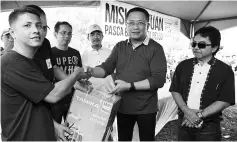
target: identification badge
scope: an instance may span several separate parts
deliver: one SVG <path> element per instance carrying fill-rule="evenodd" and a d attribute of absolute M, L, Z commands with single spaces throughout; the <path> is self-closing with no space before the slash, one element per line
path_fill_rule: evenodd
<path fill-rule="evenodd" d="M 46 59 L 47 68 L 49 69 L 52 68 L 51 60 L 50 59 Z"/>

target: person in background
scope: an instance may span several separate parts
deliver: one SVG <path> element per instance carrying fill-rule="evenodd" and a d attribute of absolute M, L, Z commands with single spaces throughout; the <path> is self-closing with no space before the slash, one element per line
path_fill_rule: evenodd
<path fill-rule="evenodd" d="M 132 141 L 133 129 L 136 122 L 138 124 L 140 140 L 143 141 L 155 141 L 155 135 L 156 117 L 158 109 L 158 104 L 157 89 L 163 87 L 166 78 L 167 64 L 163 48 L 161 45 L 152 39 L 148 38 L 147 33 L 149 26 L 149 14 L 144 8 L 136 7 L 129 10 L 126 15 L 126 25 L 129 37 L 129 39 L 120 42 L 116 44 L 107 60 L 99 66 L 92 68 L 88 67 L 87 73 L 95 77 L 102 78 L 113 73 L 116 68 L 116 81 L 115 79 L 116 86 L 111 93 L 118 93 L 121 97 L 121 103 L 117 114 L 118 136 L 118 141 Z"/>
<path fill-rule="evenodd" d="M 13 47 L 13 42 L 14 40 L 10 34 L 10 29 L 8 29 L 10 28 L 6 29 L 2 32 L 1 36 L 1 40 L 3 43 L 3 47 L 1 47 L 1 55 L 2 55 L 6 52 L 12 49 Z"/>
<path fill-rule="evenodd" d="M 83 55 L 82 56 L 82 63 L 84 67 L 90 66 L 91 67 L 95 67 L 99 65 L 105 61 L 109 56 L 111 54 L 111 50 L 102 46 L 103 34 L 102 30 L 100 26 L 96 24 L 93 24 L 88 27 L 87 32 L 88 33 L 87 38 L 91 43 L 91 48 L 88 50 L 84 51 Z M 101 90 L 103 89 L 102 86 L 104 83 L 104 79 L 91 77 L 89 80 L 92 84 L 93 88 Z M 110 141 L 114 140 L 113 139 L 111 135 L 110 135 L 108 139 Z M 116 127 L 116 124 L 114 124 L 115 126 L 113 127 Z M 111 130 L 113 130 L 112 128 Z"/>
<path fill-rule="evenodd" d="M 52 47 L 52 55 L 53 61 L 57 67 L 64 71 L 65 74 L 69 75 L 74 72 L 75 67 L 82 67 L 81 57 L 79 51 L 76 50 L 68 46 L 71 40 L 72 36 L 72 27 L 68 22 L 62 21 L 64 22 L 58 22 L 55 24 L 54 31 L 54 35 L 56 39 L 56 44 L 58 44 L 54 47 Z M 69 109 L 73 94 L 74 90 L 73 88 L 72 90 L 69 95 L 68 95 L 60 101 L 52 106 L 52 113 L 55 120 L 59 123 L 61 123 L 63 117 L 64 121 L 65 120 Z M 58 81 L 57 79 L 56 77 L 56 81 Z"/>
<path fill-rule="evenodd" d="M 11 12 L 9 16 L 10 33 L 14 40 L 14 45 L 13 49 L 5 53 L 1 58 L 1 115 L 2 137 L 2 141 L 56 141 L 53 121 L 50 110 L 47 106 L 48 103 L 55 103 L 61 99 L 70 92 L 71 88 L 84 72 L 82 68 L 77 67 L 69 77 L 55 84 L 53 84 L 42 75 L 41 71 L 33 59 L 36 52 L 43 42 L 44 38 L 43 33 L 43 28 L 39 12 L 32 8 L 25 7 L 21 8 L 18 8 Z"/>
<path fill-rule="evenodd" d="M 84 51 L 83 55 L 82 56 L 82 62 L 83 66 L 85 66 L 96 67 L 96 66 L 101 64 L 102 63 L 108 58 L 111 53 L 111 50 L 107 48 L 102 47 L 103 34 L 102 30 L 99 25 L 95 24 L 94 24 L 90 26 L 89 26 L 87 31 L 88 35 L 88 39 L 91 43 L 91 48 L 88 50 Z M 94 88 L 98 88 L 99 89 L 103 83 L 103 79 L 99 78 L 95 78 L 93 77 L 88 80 L 92 83 L 92 84 Z"/>
<path fill-rule="evenodd" d="M 235 89 L 234 74 L 230 66 L 223 62 L 215 58 L 215 54 L 219 51 L 221 36 L 219 30 L 214 27 L 210 26 L 208 27 L 203 27 L 196 31 L 192 42 L 191 43 L 193 53 L 195 57 L 190 59 L 187 59 L 181 62 L 176 68 L 169 91 L 171 92 L 173 97 L 179 108 L 178 129 L 178 141 L 221 141 L 221 130 L 220 125 L 222 110 L 231 105 L 235 105 Z"/>

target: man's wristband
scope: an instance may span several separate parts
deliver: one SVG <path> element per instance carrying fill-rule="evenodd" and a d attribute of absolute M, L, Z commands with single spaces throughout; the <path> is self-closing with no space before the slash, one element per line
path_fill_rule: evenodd
<path fill-rule="evenodd" d="M 130 91 L 134 91 L 135 89 L 134 83 L 132 82 L 129 84 L 131 85 L 129 89 Z"/>

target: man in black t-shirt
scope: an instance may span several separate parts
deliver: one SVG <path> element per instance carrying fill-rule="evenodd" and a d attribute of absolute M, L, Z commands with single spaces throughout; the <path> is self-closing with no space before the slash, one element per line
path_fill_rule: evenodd
<path fill-rule="evenodd" d="M 61 69 L 57 67 L 53 61 L 51 47 L 50 42 L 45 38 L 42 44 L 37 51 L 34 57 L 34 60 L 35 62 L 38 66 L 46 79 L 50 81 L 51 83 L 55 83 L 55 78 L 59 80 L 64 80 L 68 78 L 68 75 L 61 70 Z M 44 37 L 47 35 L 48 28 L 50 28 L 47 25 L 46 15 L 44 11 L 38 6 L 34 5 L 27 5 L 23 7 L 29 7 L 37 10 L 40 14 L 40 16 L 42 24 L 43 31 L 42 33 Z M 66 140 L 64 135 L 67 128 L 64 124 L 58 123 L 54 120 L 55 135 L 58 141 L 59 140 Z M 73 87 L 76 89 L 79 89 L 83 91 L 87 91 L 85 89 L 81 87 L 80 83 L 77 81 L 74 85 Z M 51 108 L 51 106 L 49 105 L 47 106 Z M 51 112 L 52 114 L 52 109 Z"/>
<path fill-rule="evenodd" d="M 53 68 L 55 64 L 53 61 L 52 56 L 51 50 L 51 46 L 49 40 L 45 38 L 41 46 L 36 53 L 34 57 L 35 62 L 36 62 L 41 69 L 44 76 L 44 77 L 53 83 L 54 83 L 54 68 Z"/>
<path fill-rule="evenodd" d="M 76 68 L 72 74 L 66 79 L 57 83 L 54 85 L 43 76 L 40 70 L 33 60 L 34 55 L 42 43 L 44 39 L 42 32 L 42 24 L 39 13 L 35 9 L 29 8 L 20 8 L 14 10 L 9 16 L 9 22 L 11 29 L 11 34 L 14 38 L 14 45 L 13 49 L 6 53 L 1 58 L 1 115 L 2 137 L 2 141 L 56 141 L 53 121 L 49 109 L 45 103 L 54 103 L 58 101 L 68 94 L 74 84 L 84 72 L 84 70 L 80 68 Z"/>
<path fill-rule="evenodd" d="M 57 46 L 52 48 L 52 52 L 53 60 L 57 67 L 61 68 L 67 75 L 69 75 L 73 72 L 75 67 L 77 66 L 82 67 L 81 57 L 79 51 L 76 50 L 68 46 L 71 40 L 72 34 L 72 26 L 67 22 L 57 22 L 54 28 L 54 35 L 55 37 L 57 42 Z M 55 120 L 59 123 L 61 123 L 62 119 L 63 116 L 64 120 L 65 120 L 70 105 L 74 90 L 72 90 L 71 93 L 64 98 L 60 101 L 52 106 L 52 113 Z M 56 77 L 56 81 L 58 81 L 57 79 Z"/>

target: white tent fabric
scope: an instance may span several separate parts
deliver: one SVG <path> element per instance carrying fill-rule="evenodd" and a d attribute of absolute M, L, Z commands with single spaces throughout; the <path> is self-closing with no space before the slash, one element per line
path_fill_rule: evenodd
<path fill-rule="evenodd" d="M 172 96 L 170 96 L 159 100 L 159 111 L 157 115 L 156 133 L 157 135 L 165 125 L 168 122 L 174 120 L 178 118 L 177 114 L 178 110 L 178 107 L 174 100 Z"/>

